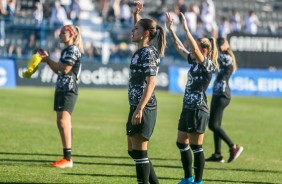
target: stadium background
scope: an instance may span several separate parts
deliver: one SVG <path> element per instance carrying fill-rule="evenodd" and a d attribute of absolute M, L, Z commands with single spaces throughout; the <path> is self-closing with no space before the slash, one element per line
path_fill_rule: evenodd
<path fill-rule="evenodd" d="M 32 85 L 53 85 L 56 79 L 55 75 L 42 64 L 32 80 L 23 80 L 21 74 L 25 68 L 27 60 L 39 48 L 43 48 L 49 51 L 53 60 L 58 60 L 62 46 L 59 42 L 58 35 L 61 25 L 73 23 L 81 28 L 86 52 L 83 57 L 83 69 L 80 85 L 84 87 L 106 87 L 123 88 L 127 86 L 128 72 L 127 68 L 136 46 L 130 42 L 130 34 L 132 26 L 132 12 L 134 8 L 133 1 L 121 0 L 63 0 L 59 1 L 49 0 L 13 0 L 7 1 L 3 0 L 0 21 L 1 25 L 0 36 L 1 81 L 0 86 L 5 87 Z M 239 68 L 238 72 L 231 78 L 231 86 L 235 95 L 281 96 L 282 87 L 281 72 L 282 64 L 281 60 L 282 46 L 281 36 L 282 32 L 282 2 L 278 0 L 203 0 L 199 1 L 195 0 L 184 1 L 178 0 L 173 1 L 159 0 L 154 1 L 144 0 L 144 8 L 140 17 L 153 17 L 160 25 L 164 25 L 164 12 L 169 11 L 173 14 L 175 21 L 175 28 L 182 41 L 187 44 L 178 16 L 180 11 L 187 13 L 193 7 L 193 11 L 196 15 L 198 27 L 193 33 L 196 37 L 206 36 L 211 37 L 227 37 L 236 56 Z M 175 50 L 168 35 L 168 49 L 166 49 L 166 55 L 162 60 L 162 64 L 158 81 L 158 87 L 173 92 L 182 93 L 185 84 L 187 67 L 186 62 Z M 248 31 L 246 20 L 251 10 L 258 18 L 257 31 L 253 32 Z M 241 25 L 240 29 L 234 28 L 232 14 L 234 10 L 240 15 L 241 21 L 236 21 Z M 212 91 L 209 87 L 208 94 Z M 209 12 L 204 15 L 204 11 Z"/>

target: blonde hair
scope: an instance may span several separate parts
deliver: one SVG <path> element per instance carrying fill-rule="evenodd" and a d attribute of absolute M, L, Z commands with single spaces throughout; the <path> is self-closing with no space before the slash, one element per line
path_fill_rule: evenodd
<path fill-rule="evenodd" d="M 199 38 L 198 40 L 200 44 L 201 48 L 205 48 L 209 50 L 208 51 L 207 57 L 215 64 L 217 69 L 219 68 L 218 61 L 217 62 L 218 56 L 218 51 L 216 43 L 216 39 L 214 38 Z"/>
<path fill-rule="evenodd" d="M 83 41 L 81 35 L 80 28 L 78 26 L 72 25 L 65 25 L 64 27 L 68 26 L 75 34 L 74 37 L 74 43 L 79 49 L 81 53 L 84 53 Z"/>
<path fill-rule="evenodd" d="M 233 73 L 235 73 L 237 69 L 238 68 L 236 59 L 234 54 L 231 48 L 230 47 L 228 42 L 227 39 L 223 38 L 218 38 L 217 40 L 217 44 L 220 52 L 230 55 L 232 59 L 233 67 Z M 227 42 L 228 46 L 226 49 L 227 50 L 222 50 L 221 47 L 225 42 L 226 44 Z"/>
<path fill-rule="evenodd" d="M 144 31 L 148 30 L 149 32 L 149 41 L 150 41 L 156 38 L 157 40 L 156 48 L 157 46 L 158 51 L 160 54 L 160 56 L 164 56 L 166 44 L 166 32 L 163 27 L 159 26 L 154 20 L 146 18 L 142 19 L 141 18 L 138 22 L 141 26 L 142 28 L 143 26 Z"/>

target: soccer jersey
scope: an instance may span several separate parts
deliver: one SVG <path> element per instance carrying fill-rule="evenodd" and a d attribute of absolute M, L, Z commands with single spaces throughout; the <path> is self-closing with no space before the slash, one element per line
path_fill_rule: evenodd
<path fill-rule="evenodd" d="M 144 90 L 147 84 L 146 77 L 149 76 L 157 76 L 159 66 L 160 62 L 159 54 L 155 47 L 151 46 L 147 47 L 145 47 L 140 49 L 135 52 L 131 60 L 130 69 L 130 75 L 128 93 L 129 104 L 132 106 L 138 106 L 138 104 L 144 92 Z M 146 103 L 146 108 L 150 109 L 154 109 L 157 107 L 157 103 L 156 98 L 154 92 L 153 92 L 147 104 Z"/>
<path fill-rule="evenodd" d="M 218 58 L 218 62 L 220 67 L 220 71 L 218 73 L 215 82 L 214 80 L 213 91 L 213 95 L 218 96 L 226 96 L 224 97 L 229 98 L 231 97 L 230 93 L 229 80 L 232 74 L 233 70 L 233 63 L 232 58 L 230 55 L 226 54 L 220 54 Z"/>
<path fill-rule="evenodd" d="M 81 61 L 80 63 L 81 54 L 78 47 L 75 45 L 71 45 L 63 50 L 59 61 L 60 64 L 64 64 L 72 66 L 72 68 L 70 72 L 66 74 L 63 74 L 63 73 L 59 71 L 56 85 L 56 91 L 61 92 L 66 92 L 71 91 L 75 93 L 77 93 L 77 84 L 76 82 L 79 76 L 81 68 Z"/>
<path fill-rule="evenodd" d="M 215 64 L 212 61 L 205 57 L 203 62 L 202 64 L 198 64 L 195 59 L 192 58 L 190 53 L 187 59 L 189 64 L 191 64 L 191 66 L 188 72 L 188 78 L 185 90 L 183 101 L 183 108 L 186 109 L 201 109 L 207 112 L 208 112 L 208 108 L 206 95 L 205 92 L 210 82 L 212 77 L 212 73 L 216 68 Z"/>

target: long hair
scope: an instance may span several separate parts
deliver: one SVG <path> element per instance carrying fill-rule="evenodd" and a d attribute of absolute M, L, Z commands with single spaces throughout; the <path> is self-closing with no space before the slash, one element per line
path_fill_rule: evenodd
<path fill-rule="evenodd" d="M 233 65 L 233 73 L 235 73 L 237 69 L 237 64 L 235 56 L 231 48 L 230 47 L 229 43 L 228 43 L 227 39 L 223 38 L 218 38 L 217 40 L 217 44 L 220 52 L 226 54 L 230 55 L 232 59 Z M 227 50 L 222 50 L 221 47 L 225 42 L 226 44 L 227 42 L 228 46 L 226 49 Z"/>
<path fill-rule="evenodd" d="M 75 33 L 74 38 L 74 43 L 79 49 L 81 53 L 84 53 L 83 41 L 82 39 L 80 30 L 78 26 L 72 25 L 65 25 L 65 27 L 67 26 L 72 30 L 71 32 L 73 31 Z"/>
<path fill-rule="evenodd" d="M 208 49 L 208 52 L 207 57 L 215 64 L 217 69 L 219 68 L 218 61 L 217 62 L 218 54 L 218 50 L 216 44 L 216 39 L 214 38 L 199 38 L 198 40 L 199 42 L 201 47 L 204 48 Z"/>
<path fill-rule="evenodd" d="M 164 56 L 166 44 L 166 32 L 163 28 L 162 26 L 157 25 L 157 24 L 154 20 L 146 18 L 143 18 L 138 21 L 141 26 L 143 27 L 144 31 L 149 31 L 149 41 L 151 41 L 154 39 L 156 39 L 156 45 L 157 49 L 160 54 L 160 56 Z"/>

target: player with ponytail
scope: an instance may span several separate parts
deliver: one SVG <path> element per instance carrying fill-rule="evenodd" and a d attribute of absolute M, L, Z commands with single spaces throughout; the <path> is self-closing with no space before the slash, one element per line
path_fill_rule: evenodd
<path fill-rule="evenodd" d="M 71 115 L 73 111 L 77 98 L 78 94 L 78 90 L 77 81 L 79 77 L 81 68 L 81 54 L 84 53 L 83 44 L 81 36 L 80 30 L 77 26 L 71 25 L 65 25 L 61 30 L 59 37 L 60 38 L 60 42 L 64 44 L 64 48 L 61 53 L 60 61 L 53 61 L 49 56 L 48 52 L 42 49 L 39 50 L 43 62 L 47 63 L 54 72 L 58 74 L 58 76 L 55 89 L 54 108 L 56 112 L 57 121 L 57 125 L 60 135 L 62 143 L 63 149 L 63 158 L 50 164 L 54 167 L 61 168 L 69 168 L 73 167 L 73 163 L 71 155 L 72 149 L 72 134 Z"/>

